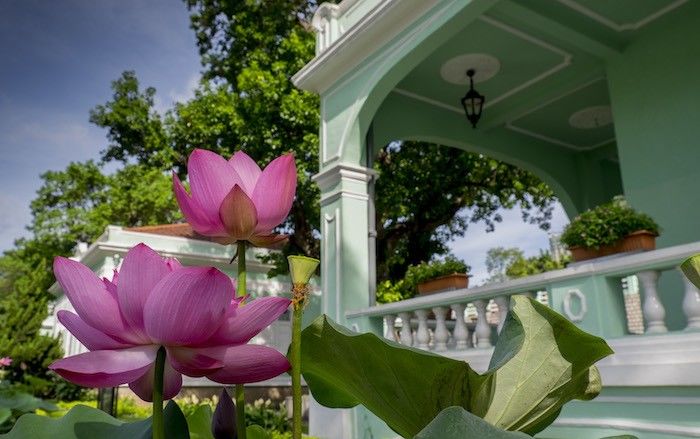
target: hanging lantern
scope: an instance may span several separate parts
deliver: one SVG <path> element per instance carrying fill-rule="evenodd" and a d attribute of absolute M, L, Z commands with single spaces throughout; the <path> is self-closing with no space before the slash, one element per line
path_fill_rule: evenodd
<path fill-rule="evenodd" d="M 469 69 L 466 73 L 469 78 L 470 83 L 470 87 L 468 91 L 462 99 L 461 102 L 465 110 L 466 116 L 472 125 L 473 128 L 476 128 L 477 123 L 480 119 L 483 107 L 485 101 L 485 97 L 474 90 L 473 81 L 473 77 L 475 73 L 475 69 Z"/>

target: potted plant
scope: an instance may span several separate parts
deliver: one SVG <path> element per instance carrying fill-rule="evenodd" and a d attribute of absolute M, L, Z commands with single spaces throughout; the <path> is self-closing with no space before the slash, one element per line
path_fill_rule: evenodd
<path fill-rule="evenodd" d="M 570 250 L 575 261 L 580 261 L 623 252 L 655 250 L 655 238 L 659 235 L 660 229 L 658 225 L 650 216 L 636 211 L 621 197 L 615 197 L 611 202 L 600 205 L 583 213 L 575 218 L 565 229 L 560 239 Z"/>
<path fill-rule="evenodd" d="M 408 268 L 404 281 L 415 287 L 420 295 L 432 294 L 443 291 L 467 288 L 468 286 L 470 267 L 463 261 L 451 256 L 450 256 L 441 261 L 425 262 Z"/>

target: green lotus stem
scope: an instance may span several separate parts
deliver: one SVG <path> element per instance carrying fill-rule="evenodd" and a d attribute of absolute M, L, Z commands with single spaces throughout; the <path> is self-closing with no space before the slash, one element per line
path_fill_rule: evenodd
<path fill-rule="evenodd" d="M 166 354 L 166 349 L 162 346 L 158 349 L 155 365 L 153 393 L 152 439 L 165 439 L 165 434 L 163 410 L 163 395 L 164 373 Z"/>
<path fill-rule="evenodd" d="M 302 435 L 302 402 L 301 379 L 301 331 L 303 311 L 303 304 L 297 303 L 293 307 L 292 326 L 292 339 L 290 351 L 291 374 L 292 384 L 293 410 L 293 422 L 292 439 L 301 439 Z"/>
<path fill-rule="evenodd" d="M 302 439 L 302 403 L 301 380 L 301 335 L 303 311 L 308 299 L 309 289 L 308 284 L 320 261 L 316 259 L 303 256 L 288 256 L 292 285 L 292 302 L 293 306 L 292 325 L 292 340 L 289 353 L 289 359 L 291 366 L 293 409 L 293 420 L 292 439 Z"/>
<path fill-rule="evenodd" d="M 245 401 L 244 388 L 243 384 L 237 384 L 235 387 L 236 423 L 237 431 L 237 437 L 240 439 L 246 439 L 245 408 Z M 237 244 L 238 263 L 237 278 L 237 295 L 243 298 L 246 294 L 246 241 L 239 240 Z"/>

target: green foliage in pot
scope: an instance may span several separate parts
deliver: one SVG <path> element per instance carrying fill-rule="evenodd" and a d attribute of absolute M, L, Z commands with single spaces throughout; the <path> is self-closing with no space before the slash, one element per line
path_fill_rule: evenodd
<path fill-rule="evenodd" d="M 619 240 L 636 231 L 646 230 L 656 235 L 660 234 L 660 226 L 648 215 L 635 210 L 619 195 L 610 202 L 600 205 L 583 213 L 575 218 L 565 229 L 561 237 L 561 242 L 570 248 L 575 247 L 580 247 L 597 249 L 603 246 L 615 244 Z"/>
<path fill-rule="evenodd" d="M 411 298 L 417 294 L 417 284 L 443 276 L 455 273 L 461 273 L 468 274 L 472 268 L 464 262 L 453 256 L 448 256 L 442 260 L 432 261 L 410 266 L 407 271 L 403 279 L 396 282 L 387 280 L 381 283 L 377 287 L 377 301 L 380 303 L 388 303 Z"/>

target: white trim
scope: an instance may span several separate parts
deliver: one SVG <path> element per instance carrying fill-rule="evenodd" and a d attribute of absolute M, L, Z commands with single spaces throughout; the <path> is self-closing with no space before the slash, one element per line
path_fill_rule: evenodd
<path fill-rule="evenodd" d="M 638 30 L 660 17 L 684 4 L 688 0 L 678 0 L 669 4 L 644 18 L 636 22 L 626 23 L 616 23 L 605 16 L 588 8 L 573 0 L 558 0 L 559 2 L 580 13 L 618 32 Z"/>
<path fill-rule="evenodd" d="M 323 191 L 333 187 L 342 181 L 347 181 L 368 182 L 379 174 L 376 171 L 370 168 L 341 163 L 334 166 L 327 168 L 312 176 L 312 180 L 317 183 L 322 192 Z"/>
<path fill-rule="evenodd" d="M 569 289 L 563 299 L 564 314 L 573 322 L 582 322 L 588 310 L 587 301 L 586 296 L 578 289 Z M 580 310 L 577 314 L 573 313 L 572 308 L 572 298 L 573 296 L 577 297 L 580 302 Z"/>
<path fill-rule="evenodd" d="M 417 100 L 427 103 L 436 107 L 442 108 L 459 114 L 464 114 L 464 109 L 459 107 L 450 105 L 434 99 L 429 98 L 419 94 L 400 88 L 394 88 L 392 92 Z"/>
<path fill-rule="evenodd" d="M 369 195 L 350 191 L 341 190 L 329 193 L 321 197 L 320 202 L 320 206 L 325 206 L 334 202 L 342 198 L 347 198 L 365 201 L 369 201 Z"/>
<path fill-rule="evenodd" d="M 601 417 L 593 418 L 565 418 L 558 418 L 552 425 L 556 427 L 570 427 L 607 428 L 625 430 L 632 430 L 636 432 L 650 432 L 664 434 L 670 434 L 691 437 L 700 437 L 700 427 L 686 426 L 656 422 L 656 421 L 651 422 L 617 418 L 605 418 Z"/>
<path fill-rule="evenodd" d="M 606 403 L 638 404 L 650 404 L 693 405 L 700 405 L 700 397 L 665 396 L 599 396 L 595 398 L 595 402 Z"/>
<path fill-rule="evenodd" d="M 649 251 L 619 255 L 599 260 L 592 260 L 581 262 L 563 269 L 550 271 L 540 274 L 472 288 L 455 290 L 418 297 L 397 302 L 354 310 L 346 311 L 346 318 L 355 318 L 365 316 L 381 316 L 423 308 L 429 308 L 467 302 L 482 298 L 490 298 L 504 294 L 512 294 L 546 288 L 549 284 L 577 278 L 583 278 L 591 276 L 623 276 L 650 269 L 663 270 L 673 269 L 685 259 L 700 252 L 700 241 Z M 657 339 L 660 337 L 644 337 L 650 339 Z M 697 344 L 700 348 L 700 337 Z"/>
<path fill-rule="evenodd" d="M 340 322 L 340 302 L 341 296 L 340 292 L 341 284 L 341 248 L 340 209 L 336 207 L 332 215 L 327 213 L 323 217 L 324 221 L 323 240 L 323 244 L 324 252 L 321 256 L 323 265 L 321 274 L 323 285 L 323 294 L 326 298 L 323 301 L 323 313 L 329 316 L 330 312 L 328 301 L 329 290 L 328 285 L 328 265 L 329 241 L 329 227 L 332 222 L 334 226 L 335 260 L 335 314 L 334 319 Z"/>

